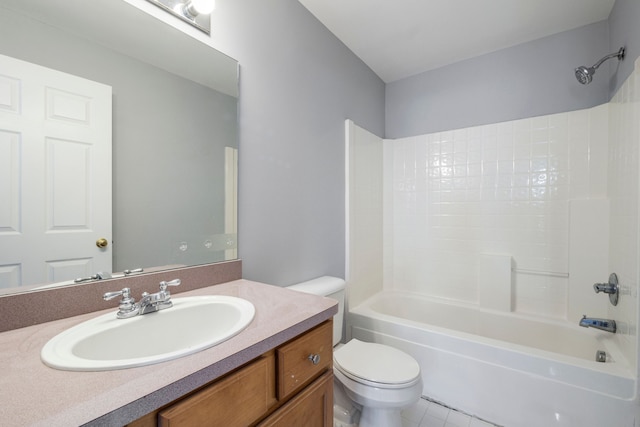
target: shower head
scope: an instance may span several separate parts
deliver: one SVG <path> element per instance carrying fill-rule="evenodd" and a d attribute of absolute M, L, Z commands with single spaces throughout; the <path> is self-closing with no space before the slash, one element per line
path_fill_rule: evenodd
<path fill-rule="evenodd" d="M 577 80 L 582 84 L 589 84 L 592 80 L 596 70 L 599 66 L 607 60 L 616 57 L 620 60 L 624 59 L 625 51 L 625 47 L 621 47 L 618 52 L 608 55 L 604 57 L 591 67 L 580 66 L 575 69 L 575 75 Z"/>
<path fill-rule="evenodd" d="M 575 75 L 577 80 L 582 84 L 589 84 L 592 80 L 593 78 L 593 74 L 595 74 L 595 68 L 591 67 L 588 68 L 584 66 L 580 66 L 575 69 Z"/>

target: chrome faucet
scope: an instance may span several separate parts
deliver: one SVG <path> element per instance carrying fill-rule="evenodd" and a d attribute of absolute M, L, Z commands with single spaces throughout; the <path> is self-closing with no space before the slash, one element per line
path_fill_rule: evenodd
<path fill-rule="evenodd" d="M 118 318 L 123 319 L 146 314 L 158 311 L 172 307 L 171 295 L 167 288 L 170 286 L 177 286 L 181 284 L 180 279 L 175 279 L 168 282 L 164 281 L 160 282 L 160 291 L 156 293 L 151 294 L 144 292 L 140 301 L 136 303 L 134 298 L 131 297 L 130 288 L 125 288 L 120 291 L 104 293 L 103 300 L 110 300 L 118 296 L 122 296 L 117 314 Z"/>
<path fill-rule="evenodd" d="M 150 294 L 146 292 L 142 293 L 142 298 L 139 303 L 140 308 L 139 309 L 141 315 L 161 310 L 172 307 L 173 303 L 170 301 L 171 297 L 170 292 L 166 289 L 170 286 L 177 286 L 181 284 L 180 279 L 175 279 L 168 282 L 164 281 L 160 282 L 160 291 L 156 293 Z"/>
<path fill-rule="evenodd" d="M 587 318 L 585 314 L 579 323 L 579 326 L 584 327 L 591 327 L 605 331 L 613 333 L 617 332 L 616 331 L 616 324 L 615 320 L 594 318 Z"/>

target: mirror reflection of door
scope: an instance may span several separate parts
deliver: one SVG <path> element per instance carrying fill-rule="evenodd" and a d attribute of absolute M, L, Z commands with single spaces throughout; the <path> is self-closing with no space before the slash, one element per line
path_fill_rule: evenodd
<path fill-rule="evenodd" d="M 111 163 L 112 125 L 112 102 L 111 87 L 5 56 L 0 55 L 0 261 L 0 288 L 15 287 L 54 281 L 62 281 L 89 276 L 100 271 L 112 272 L 112 210 L 111 206 L 112 170 Z M 101 248 L 97 245 L 98 239 L 106 239 L 108 246 Z"/>

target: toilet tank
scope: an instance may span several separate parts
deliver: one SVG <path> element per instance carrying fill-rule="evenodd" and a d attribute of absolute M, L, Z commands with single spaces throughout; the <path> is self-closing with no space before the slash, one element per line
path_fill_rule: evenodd
<path fill-rule="evenodd" d="M 340 278 L 328 276 L 325 276 L 289 286 L 288 289 L 294 290 L 315 295 L 322 296 L 334 299 L 338 301 L 338 313 L 334 315 L 333 334 L 333 346 L 337 345 L 341 340 L 343 327 L 345 291 L 346 284 L 344 280 Z"/>

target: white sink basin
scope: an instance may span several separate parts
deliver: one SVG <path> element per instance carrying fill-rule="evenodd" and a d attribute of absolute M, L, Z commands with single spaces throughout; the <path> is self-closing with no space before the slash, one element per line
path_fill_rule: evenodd
<path fill-rule="evenodd" d="M 187 297 L 172 299 L 173 307 L 153 313 L 137 316 L 127 319 L 117 319 L 115 311 L 81 323 L 57 335 L 45 344 L 41 352 L 41 358 L 46 365 L 57 369 L 77 371 L 101 371 L 143 366 L 178 358 L 209 348 L 234 336 L 247 327 L 254 317 L 255 309 L 251 302 L 237 297 L 215 295 L 211 296 Z"/>

